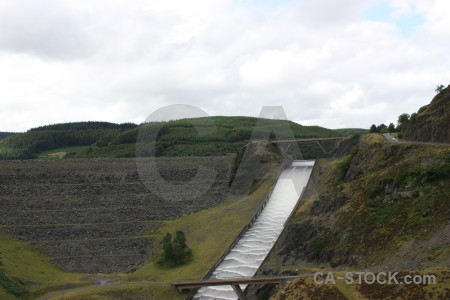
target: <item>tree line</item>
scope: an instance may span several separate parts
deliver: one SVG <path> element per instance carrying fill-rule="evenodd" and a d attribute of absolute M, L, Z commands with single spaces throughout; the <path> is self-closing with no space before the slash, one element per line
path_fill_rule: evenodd
<path fill-rule="evenodd" d="M 382 124 L 378 125 L 372 124 L 369 130 L 370 133 L 399 133 L 400 139 L 404 134 L 411 126 L 415 121 L 418 115 L 425 111 L 429 105 L 425 105 L 418 110 L 419 111 L 411 114 L 404 113 L 399 116 L 397 120 L 397 125 L 394 125 L 392 122 L 388 125 Z"/>
<path fill-rule="evenodd" d="M 102 122 L 77 122 L 75 123 L 68 123 L 44 126 L 31 129 L 24 133 L 11 135 L 5 138 L 0 140 L 0 159 L 27 159 L 36 158 L 39 153 L 45 151 L 62 147 L 75 146 L 88 146 L 98 142 L 101 145 L 107 144 L 114 138 L 124 131 L 137 126 L 131 123 L 117 124 Z"/>
<path fill-rule="evenodd" d="M 105 122 L 78 122 L 43 126 L 31 129 L 24 133 L 13 135 L 0 141 L 0 159 L 23 159 L 36 158 L 40 152 L 71 146 L 89 146 L 88 148 L 72 153 L 68 153 L 66 157 L 92 158 L 99 157 L 172 156 L 204 156 L 225 155 L 232 152 L 236 152 L 247 143 L 251 137 L 258 139 L 284 139 L 292 137 L 286 127 L 290 128 L 295 138 L 327 137 L 342 136 L 340 132 L 316 126 L 305 126 L 286 120 L 261 119 L 254 117 L 229 117 L 218 116 L 190 119 L 185 119 L 166 122 L 155 122 L 138 125 L 132 123 L 116 124 Z M 315 158 L 323 156 L 322 150 L 315 144 L 302 144 L 300 147 L 304 158 Z M 151 136 L 156 138 L 152 153 L 149 147 L 140 147 L 136 150 L 138 135 L 142 137 Z"/>
<path fill-rule="evenodd" d="M 61 131 L 72 130 L 82 130 L 105 129 L 112 129 L 129 130 L 138 126 L 137 124 L 131 123 L 123 123 L 119 124 L 107 122 L 95 121 L 85 121 L 81 122 L 73 122 L 56 124 L 46 125 L 34 128 L 29 129 L 28 132 L 33 131 L 57 130 Z"/>
<path fill-rule="evenodd" d="M 410 129 L 412 124 L 414 123 L 418 115 L 424 112 L 429 106 L 429 104 L 421 107 L 417 112 L 411 114 L 404 113 L 399 116 L 397 122 L 397 126 L 391 123 L 387 126 L 383 124 L 378 125 L 372 124 L 369 131 L 371 133 L 391 133 L 395 132 L 399 134 L 400 139 L 404 134 L 404 133 Z M 435 91 L 438 94 L 442 93 L 446 88 L 441 84 L 436 86 Z"/>
<path fill-rule="evenodd" d="M 16 134 L 15 133 L 11 132 L 0 132 L 0 140 L 12 135 Z"/>

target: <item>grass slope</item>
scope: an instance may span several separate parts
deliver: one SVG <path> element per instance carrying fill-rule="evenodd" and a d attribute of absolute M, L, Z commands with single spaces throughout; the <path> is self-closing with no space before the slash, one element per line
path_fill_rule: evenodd
<path fill-rule="evenodd" d="M 66 273 L 62 271 L 53 265 L 43 256 L 39 252 L 39 250 L 25 243 L 16 240 L 6 235 L 0 235 L 0 255 L 2 263 L 1 270 L 11 280 L 22 283 L 27 288 L 30 293 L 30 299 L 33 299 L 50 291 L 69 288 L 77 286 L 81 286 L 90 284 L 85 275 L 80 274 Z M 15 299 L 17 298 L 5 291 L 5 289 L 0 287 L 0 299 Z"/>
<path fill-rule="evenodd" d="M 67 156 L 72 156 L 76 154 L 76 153 L 84 150 L 88 148 L 90 146 L 69 146 L 67 147 L 63 147 L 44 151 L 38 154 L 38 158 L 42 159 L 63 158 Z"/>

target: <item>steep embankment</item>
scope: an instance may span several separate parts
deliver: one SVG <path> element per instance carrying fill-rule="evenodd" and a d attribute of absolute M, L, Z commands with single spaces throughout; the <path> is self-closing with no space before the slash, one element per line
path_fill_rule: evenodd
<path fill-rule="evenodd" d="M 192 193 L 188 186 L 181 192 L 174 192 L 168 201 L 148 190 L 139 176 L 134 159 L 91 159 L 4 161 L 0 166 L 0 181 L 2 185 L 0 192 L 0 232 L 6 233 L 22 241 L 41 246 L 54 263 L 66 271 L 95 273 L 100 272 L 106 273 L 119 271 L 144 262 L 156 243 L 143 236 L 155 230 L 163 220 L 173 220 L 187 214 L 218 205 L 226 199 L 230 164 L 222 157 L 211 157 L 210 158 L 170 159 L 163 158 L 157 159 L 158 169 L 161 175 L 173 184 L 184 184 L 194 178 L 200 165 L 216 171 L 217 177 L 208 191 L 194 200 L 184 199 L 186 193 Z M 157 188 L 157 181 L 152 184 Z M 206 178 L 196 178 L 201 181 Z"/>
<path fill-rule="evenodd" d="M 423 253 L 412 253 L 406 258 L 406 253 L 397 261 L 389 263 L 391 268 L 420 268 L 431 264 L 440 265 L 442 259 L 448 259 L 448 248 L 444 247 L 450 236 L 444 236 L 433 244 L 433 235 L 445 229 L 448 224 L 448 213 L 450 204 L 450 147 L 425 145 L 409 145 L 388 143 L 381 136 L 368 135 L 345 142 L 339 151 L 342 156 L 332 161 L 320 161 L 313 174 L 312 184 L 308 186 L 305 202 L 296 212 L 283 236 L 285 243 L 279 243 L 278 255 L 282 258 L 283 264 L 295 264 L 301 260 L 327 262 L 333 267 L 344 265 L 368 267 L 387 263 L 394 253 L 408 250 L 403 247 L 414 241 L 423 240 L 430 240 L 428 258 L 422 261 Z M 443 255 L 430 255 L 434 253 Z"/>
<path fill-rule="evenodd" d="M 311 271 L 318 267 L 342 270 L 363 270 L 367 268 L 374 270 L 409 270 L 450 266 L 450 226 L 449 222 L 450 196 L 450 147 L 443 146 L 390 143 L 385 141 L 383 137 L 376 135 L 368 135 L 360 137 L 355 137 L 342 143 L 336 154 L 337 158 L 328 160 L 322 159 L 317 162 L 303 199 L 304 201 L 299 207 L 279 239 L 259 274 L 278 273 L 298 274 Z"/>
<path fill-rule="evenodd" d="M 407 140 L 425 142 L 433 142 L 450 143 L 450 85 L 435 96 L 429 105 L 421 109 L 417 114 L 413 114 L 405 131 L 403 134 L 403 138 Z"/>

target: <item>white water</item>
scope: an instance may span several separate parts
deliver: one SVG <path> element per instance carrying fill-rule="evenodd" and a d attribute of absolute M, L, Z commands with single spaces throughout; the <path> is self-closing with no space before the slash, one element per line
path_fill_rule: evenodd
<path fill-rule="evenodd" d="M 210 278 L 213 279 L 237 278 L 242 277 L 252 277 L 260 266 L 274 244 L 281 232 L 287 219 L 294 208 L 300 196 L 303 189 L 306 185 L 310 176 L 314 161 L 294 161 L 291 166 L 283 170 L 265 207 L 254 223 L 245 233 L 221 263 L 214 271 Z M 238 299 L 231 286 L 214 286 L 201 288 L 196 294 L 193 299 L 207 300 L 212 299 L 220 299 L 233 300 Z M 246 285 L 240 285 L 243 290 Z"/>

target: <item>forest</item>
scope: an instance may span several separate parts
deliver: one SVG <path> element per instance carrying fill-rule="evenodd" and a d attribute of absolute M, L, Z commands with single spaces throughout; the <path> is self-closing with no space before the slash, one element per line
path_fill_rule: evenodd
<path fill-rule="evenodd" d="M 24 133 L 13 135 L 0 141 L 0 159 L 28 159 L 37 158 L 42 152 L 72 146 L 86 146 L 85 148 L 72 152 L 67 152 L 64 158 L 122 157 L 149 156 L 217 156 L 237 152 L 250 140 L 285 139 L 293 138 L 333 137 L 343 135 L 341 131 L 328 129 L 317 126 L 303 126 L 292 121 L 265 119 L 250 117 L 231 117 L 217 116 L 203 118 L 185 119 L 163 122 L 154 122 L 138 125 L 130 123 L 118 124 L 103 122 L 83 122 L 49 125 L 31 129 Z M 324 155 L 316 144 L 302 144 L 300 148 L 304 158 L 315 158 Z"/>

